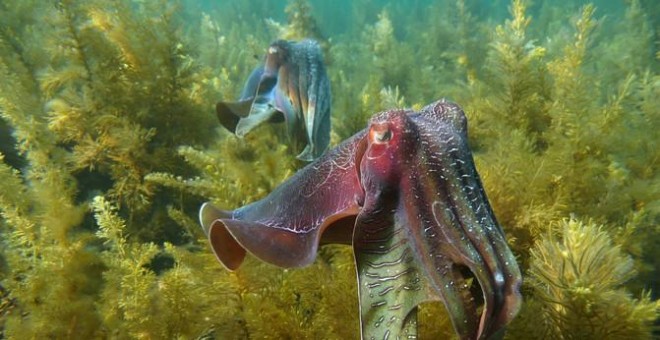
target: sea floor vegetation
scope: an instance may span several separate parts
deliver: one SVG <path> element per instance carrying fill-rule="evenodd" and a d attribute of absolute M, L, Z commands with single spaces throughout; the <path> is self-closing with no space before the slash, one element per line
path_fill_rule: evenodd
<path fill-rule="evenodd" d="M 364 128 L 371 114 L 393 107 L 419 107 L 443 97 L 461 104 L 468 117 L 470 143 L 489 199 L 524 273 L 524 306 L 504 337 L 511 339 L 650 339 L 658 335 L 660 276 L 660 56 L 658 49 L 660 5 L 655 1 L 633 0 L 597 3 L 511 0 L 484 3 L 470 0 L 409 1 L 347 1 L 341 6 L 328 1 L 229 1 L 215 4 L 193 1 L 24 0 L 0 2 L 0 339 L 56 338 L 352 339 L 359 337 L 356 283 L 350 246 L 324 246 L 312 267 L 285 271 L 250 258 L 236 273 L 221 268 L 209 249 L 195 218 L 201 201 L 209 200 L 228 210 L 261 198 L 303 165 L 287 144 L 281 125 L 266 125 L 242 140 L 221 129 L 214 116 L 215 101 L 236 99 L 244 80 L 272 40 L 312 37 L 322 44 L 332 87 L 332 141 L 333 145 Z M 441 304 L 423 305 L 419 320 L 421 337 L 430 339 L 454 336 Z"/>

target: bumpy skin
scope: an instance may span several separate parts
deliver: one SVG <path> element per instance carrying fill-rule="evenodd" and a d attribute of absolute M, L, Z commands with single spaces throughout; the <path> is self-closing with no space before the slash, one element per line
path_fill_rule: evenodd
<path fill-rule="evenodd" d="M 314 40 L 305 40 L 298 42 L 279 40 L 271 44 L 265 57 L 264 64 L 258 67 L 250 74 L 238 102 L 220 102 L 215 106 L 220 123 L 241 138 L 259 125 L 267 121 L 285 121 L 288 133 L 296 140 L 307 147 L 297 157 L 302 160 L 311 161 L 320 156 L 327 148 L 330 138 L 330 106 L 331 98 L 329 81 L 323 62 L 320 46 Z"/>
<path fill-rule="evenodd" d="M 230 212 L 218 210 L 205 203 L 200 212 L 200 219 L 218 259 L 229 269 L 237 269 L 248 251 L 264 261 L 284 267 L 298 267 L 313 263 L 320 242 L 353 243 L 358 276 L 362 334 L 365 339 L 416 336 L 416 307 L 424 301 L 441 300 L 447 309 L 457 334 L 464 339 L 488 338 L 499 332 L 514 318 L 522 303 L 519 291 L 521 274 L 488 202 L 467 144 L 466 119 L 460 107 L 440 100 L 416 112 L 409 110 L 396 110 L 379 113 L 372 118 L 368 127 L 300 171 L 264 199 Z M 473 276 L 478 283 L 469 284 Z M 481 300 L 484 307 L 480 310 L 478 305 Z"/>

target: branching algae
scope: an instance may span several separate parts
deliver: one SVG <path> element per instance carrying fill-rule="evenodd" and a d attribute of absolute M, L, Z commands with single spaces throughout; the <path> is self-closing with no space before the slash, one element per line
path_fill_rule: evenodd
<path fill-rule="evenodd" d="M 277 129 L 265 125 L 241 141 L 217 128 L 212 106 L 218 100 L 234 100 L 264 47 L 274 40 L 311 38 L 321 41 L 333 90 L 331 144 L 337 144 L 362 128 L 373 113 L 398 107 L 419 107 L 442 96 L 462 104 L 469 122 L 469 143 L 486 192 L 523 273 L 523 308 L 507 330 L 506 338 L 652 338 L 658 315 L 660 191 L 660 100 L 659 55 L 656 44 L 658 3 L 652 1 L 598 2 L 594 5 L 511 2 L 508 17 L 504 7 L 468 0 L 442 0 L 429 5 L 357 1 L 345 6 L 340 20 L 326 15 L 335 11 L 327 2 L 315 1 L 221 3 L 206 6 L 176 1 L 25 1 L 0 2 L 0 324 L 0 336 L 12 339 L 47 338 L 359 338 L 359 318 L 351 250 L 341 246 L 324 246 L 309 269 L 283 271 L 248 257 L 246 265 L 232 274 L 218 267 L 195 223 L 196 208 L 205 199 L 228 210 L 262 198 L 302 166 L 289 146 L 278 143 Z M 441 338 L 454 334 L 448 317 L 439 304 L 421 304 L 418 322 L 421 338 Z M 604 267 L 620 274 L 614 278 Z"/>

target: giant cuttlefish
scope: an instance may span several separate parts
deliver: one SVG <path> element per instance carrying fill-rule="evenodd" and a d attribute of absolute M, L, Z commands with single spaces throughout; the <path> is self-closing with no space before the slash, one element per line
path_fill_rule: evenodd
<path fill-rule="evenodd" d="M 368 127 L 299 171 L 263 199 L 231 211 L 222 211 L 207 203 L 200 209 L 200 220 L 215 254 L 222 264 L 230 270 L 238 269 L 248 251 L 261 260 L 282 267 L 299 267 L 308 265 L 314 261 L 320 243 L 352 243 L 358 278 L 362 335 L 364 339 L 410 338 L 416 336 L 416 311 L 419 304 L 428 301 L 443 301 L 455 330 L 462 339 L 485 339 L 499 333 L 516 316 L 521 304 L 521 273 L 488 201 L 468 146 L 466 116 L 456 104 L 438 101 L 419 110 L 390 110 L 372 116 Z"/>
<path fill-rule="evenodd" d="M 273 42 L 268 49 L 264 62 L 251 73 L 237 102 L 219 102 L 216 106 L 217 115 L 222 125 L 240 137 L 244 136 L 265 121 L 278 122 L 284 121 L 289 135 L 306 147 L 297 157 L 302 160 L 311 161 L 320 156 L 327 148 L 330 138 L 330 104 L 331 100 L 330 87 L 319 44 L 315 41 L 307 39 L 299 42 L 280 40 Z"/>

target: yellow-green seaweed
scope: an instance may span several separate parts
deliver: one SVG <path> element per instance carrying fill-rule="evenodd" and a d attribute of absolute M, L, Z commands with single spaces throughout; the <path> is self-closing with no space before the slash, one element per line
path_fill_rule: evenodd
<path fill-rule="evenodd" d="M 285 271 L 250 258 L 233 274 L 223 269 L 210 252 L 196 221 L 196 208 L 206 199 L 228 210 L 261 198 L 301 167 L 276 125 L 263 127 L 241 140 L 218 128 L 212 109 L 217 100 L 233 100 L 270 41 L 278 38 L 312 36 L 323 40 L 333 94 L 333 140 L 335 144 L 363 128 L 371 114 L 391 107 L 420 106 L 444 96 L 461 104 L 468 114 L 470 143 L 490 201 L 525 274 L 523 309 L 505 337 L 510 338 L 651 338 L 658 319 L 658 269 L 660 265 L 660 84 L 656 2 L 631 0 L 617 5 L 607 2 L 582 6 L 512 0 L 507 17 L 500 1 L 495 8 L 473 0 L 446 0 L 411 4 L 353 1 L 337 19 L 325 14 L 337 11 L 325 2 L 297 0 L 286 3 L 247 1 L 206 6 L 188 1 L 26 1 L 0 2 L 0 134 L 0 161 L 0 337 L 11 339 L 48 338 L 304 338 L 357 339 L 359 330 L 353 260 L 348 246 L 325 246 L 312 267 Z M 423 339 L 452 336 L 453 332 L 440 304 L 421 306 L 420 333 Z"/>
<path fill-rule="evenodd" d="M 612 245 L 611 239 L 601 227 L 589 222 L 583 223 L 574 219 L 563 221 L 540 239 L 531 251 L 531 262 L 528 279 L 533 292 L 529 303 L 536 304 L 536 312 L 527 316 L 527 322 L 536 326 L 520 333 L 536 338 L 569 339 L 650 339 L 653 325 L 660 303 L 650 300 L 650 294 L 644 292 L 639 299 L 634 299 L 621 286 L 635 275 L 632 258 L 622 252 L 620 247 Z M 553 233 L 559 234 L 560 239 L 556 238 Z M 513 332 L 518 330 L 514 324 Z"/>

